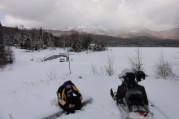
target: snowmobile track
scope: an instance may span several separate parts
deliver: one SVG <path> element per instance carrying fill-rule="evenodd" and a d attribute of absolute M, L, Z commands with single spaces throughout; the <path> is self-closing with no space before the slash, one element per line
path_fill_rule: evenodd
<path fill-rule="evenodd" d="M 162 116 L 166 119 L 171 119 L 165 114 L 167 113 L 165 113 L 157 106 L 151 101 L 149 99 L 149 104 L 162 115 L 164 115 Z"/>
<path fill-rule="evenodd" d="M 66 112 L 62 110 L 63 111 L 59 111 L 48 116 L 41 119 L 53 119 L 57 118 L 61 116 Z M 82 103 L 82 108 L 87 105 L 92 103 L 94 101 L 92 100 L 94 99 L 90 98 L 86 100 Z"/>

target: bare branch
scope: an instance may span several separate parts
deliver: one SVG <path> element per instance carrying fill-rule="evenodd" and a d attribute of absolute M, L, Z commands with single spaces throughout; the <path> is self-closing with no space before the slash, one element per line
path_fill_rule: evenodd
<path fill-rule="evenodd" d="M 173 71 L 173 65 L 169 62 L 166 60 L 165 59 L 163 55 L 163 54 L 162 52 L 159 58 L 159 61 L 156 65 L 155 63 L 155 67 L 154 71 L 157 79 L 158 78 L 162 78 L 166 79 L 171 77 L 175 77 L 175 75 Z"/>
<path fill-rule="evenodd" d="M 128 59 L 130 60 L 131 68 L 135 71 L 143 71 L 143 66 L 142 68 L 143 63 L 142 62 L 142 58 L 141 53 L 139 48 L 137 48 L 136 53 L 136 55 L 132 58 Z"/>
<path fill-rule="evenodd" d="M 114 74 L 114 70 L 113 66 L 114 62 L 114 58 L 113 60 L 112 58 L 108 56 L 108 58 L 105 66 L 104 66 L 107 74 L 110 76 L 112 76 Z"/>

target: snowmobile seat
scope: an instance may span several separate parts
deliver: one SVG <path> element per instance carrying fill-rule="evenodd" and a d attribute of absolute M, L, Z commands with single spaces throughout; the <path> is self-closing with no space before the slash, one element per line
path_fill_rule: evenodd
<path fill-rule="evenodd" d="M 143 98 L 142 92 L 140 90 L 134 89 L 129 89 L 131 90 L 127 90 L 125 96 L 126 101 L 127 105 L 131 106 L 132 105 L 144 105 L 145 104 Z"/>

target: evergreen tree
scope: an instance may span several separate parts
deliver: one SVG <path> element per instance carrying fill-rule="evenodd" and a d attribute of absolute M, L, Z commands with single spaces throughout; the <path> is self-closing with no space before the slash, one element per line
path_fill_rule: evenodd
<path fill-rule="evenodd" d="M 4 44 L 3 34 L 1 22 L 0 24 L 0 67 L 1 69 L 4 65 L 6 61 L 5 53 Z"/>
<path fill-rule="evenodd" d="M 72 31 L 71 37 L 70 38 L 72 41 L 72 50 L 76 52 L 81 52 L 82 48 L 82 45 L 80 41 L 79 33 L 76 31 Z"/>
<path fill-rule="evenodd" d="M 94 48 L 93 46 L 93 51 L 104 51 L 105 50 L 105 46 L 103 42 L 96 42 Z"/>
<path fill-rule="evenodd" d="M 28 37 L 25 41 L 24 45 L 25 49 L 31 50 L 31 42 L 29 38 Z"/>
<path fill-rule="evenodd" d="M 86 35 L 85 35 L 82 45 L 83 49 L 87 50 L 88 49 L 90 44 L 91 44 L 92 40 L 92 37 L 88 34 Z"/>
<path fill-rule="evenodd" d="M 4 47 L 4 41 L 3 37 L 2 28 L 1 21 L 0 24 L 0 47 Z"/>
<path fill-rule="evenodd" d="M 75 40 L 73 43 L 72 48 L 73 51 L 77 52 L 81 52 L 82 48 L 81 47 L 81 42 L 80 44 L 79 40 Z"/>
<path fill-rule="evenodd" d="M 0 22 L 0 68 L 4 68 L 6 64 L 11 63 L 13 63 L 13 59 L 14 60 L 12 51 L 10 47 L 5 47 L 4 42 L 3 32 L 3 28 Z"/>

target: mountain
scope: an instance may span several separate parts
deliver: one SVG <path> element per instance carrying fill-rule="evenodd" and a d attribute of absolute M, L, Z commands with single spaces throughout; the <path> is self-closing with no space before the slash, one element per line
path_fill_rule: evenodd
<path fill-rule="evenodd" d="M 174 28 L 176 29 L 172 29 L 163 31 L 157 32 L 158 37 L 160 37 L 166 39 L 172 39 L 179 40 L 179 28 Z"/>
<path fill-rule="evenodd" d="M 55 36 L 61 36 L 63 34 L 69 34 L 73 31 L 78 31 L 80 33 L 88 33 L 96 35 L 103 35 L 116 37 L 121 38 L 129 38 L 144 37 L 148 37 L 160 39 L 166 40 L 167 39 L 175 40 L 179 40 L 179 28 L 175 28 L 161 31 L 154 31 L 147 29 L 132 29 L 123 31 L 111 30 L 106 28 L 100 27 L 96 27 L 89 25 L 84 25 L 86 26 L 82 26 L 71 28 L 66 28 L 59 30 L 48 30 Z"/>
<path fill-rule="evenodd" d="M 51 33 L 55 36 L 60 36 L 65 34 L 67 35 L 71 33 L 72 31 L 76 31 L 82 34 L 85 33 L 100 35 L 115 36 L 117 35 L 115 31 L 107 29 L 108 28 L 99 27 L 95 27 L 91 25 L 84 25 L 82 26 L 70 28 L 66 27 L 62 28 L 59 30 L 46 30 Z"/>
<path fill-rule="evenodd" d="M 175 29 L 170 29 L 162 31 L 154 31 L 147 29 L 134 30 L 130 31 L 120 32 L 117 36 L 117 37 L 126 38 L 140 37 L 143 36 L 152 37 L 160 39 L 166 39 L 179 40 L 179 28 L 173 28 Z"/>
<path fill-rule="evenodd" d="M 113 30 L 102 27 L 97 26 L 99 27 L 95 26 L 97 27 L 90 25 L 85 25 L 83 26 L 75 27 L 74 30 L 77 31 L 87 33 L 101 35 L 115 36 L 116 34 L 117 33 Z"/>

